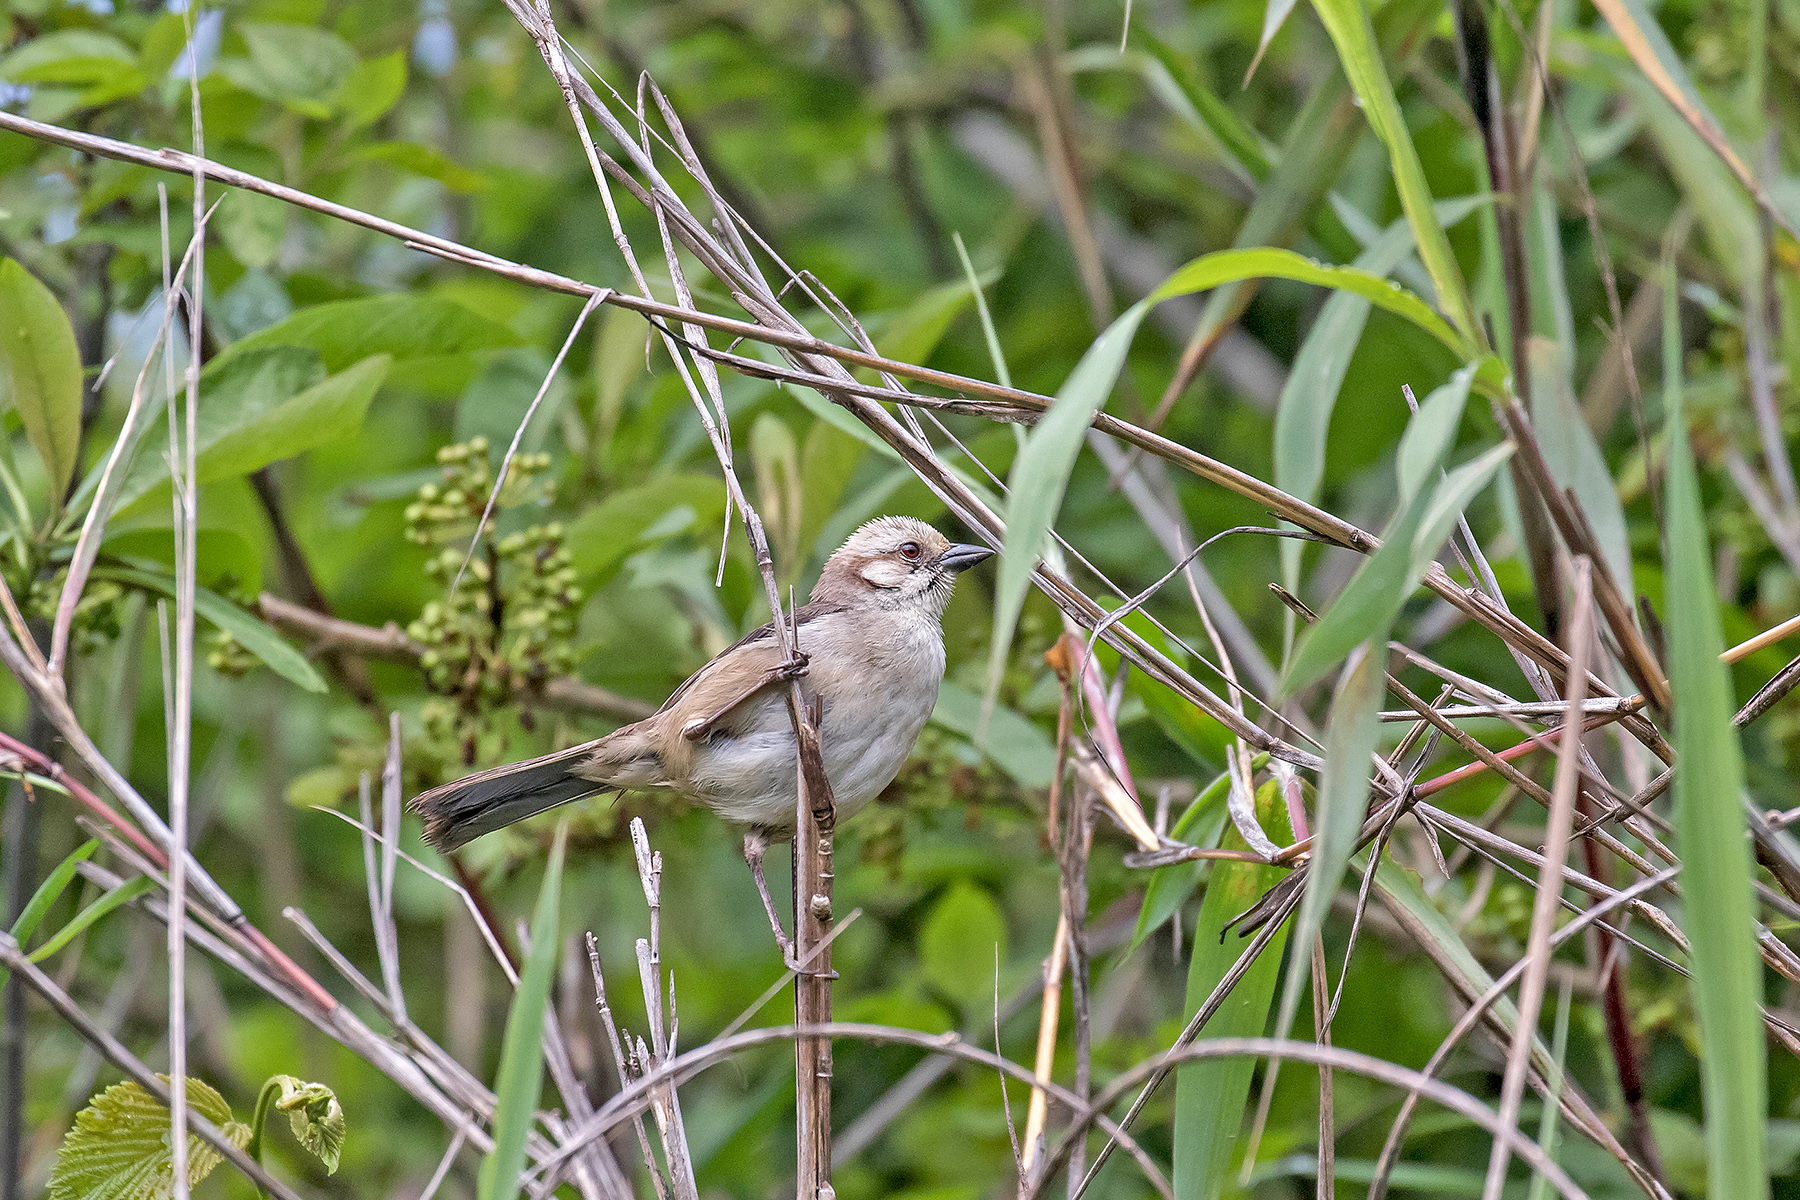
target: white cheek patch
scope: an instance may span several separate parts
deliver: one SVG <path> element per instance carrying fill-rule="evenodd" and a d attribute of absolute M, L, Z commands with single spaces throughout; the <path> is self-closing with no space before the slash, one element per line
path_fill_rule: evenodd
<path fill-rule="evenodd" d="M 901 587 L 911 572 L 903 566 L 888 559 L 877 559 L 865 565 L 860 572 L 862 578 L 872 586 L 879 588 L 892 589 Z"/>

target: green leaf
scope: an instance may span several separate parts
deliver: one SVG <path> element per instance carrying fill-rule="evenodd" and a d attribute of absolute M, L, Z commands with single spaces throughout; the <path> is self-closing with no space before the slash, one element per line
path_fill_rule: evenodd
<path fill-rule="evenodd" d="M 41 962 L 58 952 L 84 930 L 117 908 L 153 890 L 155 883 L 149 877 L 139 876 L 109 889 L 31 953 L 29 957 L 32 962 Z"/>
<path fill-rule="evenodd" d="M 169 1110 L 135 1081 L 125 1081 L 106 1089 L 77 1114 L 74 1127 L 64 1138 L 47 1188 L 48 1200 L 170 1200 L 174 1190 Z M 249 1142 L 251 1128 L 234 1120 L 231 1109 L 217 1091 L 198 1079 L 185 1080 L 188 1108 L 217 1125 L 228 1140 L 241 1148 Z M 197 1185 L 221 1162 L 219 1153 L 189 1132 L 187 1154 L 189 1187 Z M 158 1076 L 167 1085 L 168 1075 Z"/>
<path fill-rule="evenodd" d="M 478 1200 L 517 1200 L 520 1180 L 525 1161 L 526 1140 L 533 1124 L 541 1092 L 544 1063 L 541 1041 L 544 1017 L 560 940 L 560 888 L 569 821 L 565 817 L 557 827 L 531 925 L 531 947 L 507 1018 L 499 1067 L 494 1086 L 496 1102 L 493 1124 L 493 1150 L 483 1159 L 478 1175 Z"/>
<path fill-rule="evenodd" d="M 257 193 L 239 190 L 230 193 L 211 221 L 227 250 L 245 267 L 256 268 L 266 267 L 274 262 L 286 234 L 290 208 L 283 200 Z"/>
<path fill-rule="evenodd" d="M 1592 528 L 1611 575 L 1628 592 L 1632 580 L 1629 532 L 1616 486 L 1602 452 L 1580 410 L 1571 385 L 1570 360 L 1560 345 L 1535 336 L 1527 341 L 1532 420 L 1549 473 L 1559 487 L 1573 491 Z"/>
<path fill-rule="evenodd" d="M 1462 414 L 1475 373 L 1475 365 L 1469 365 L 1455 372 L 1447 383 L 1433 391 L 1408 423 L 1399 445 L 1396 466 L 1401 506 L 1408 506 L 1424 485 L 1431 482 L 1447 451 L 1454 445 Z"/>
<path fill-rule="evenodd" d="M 1185 1200 L 1218 1200 L 1243 1126 L 1256 1061 L 1248 1055 L 1195 1062 L 1176 1071 L 1173 1170 L 1174 1192 Z M 1241 955 L 1245 944 L 1241 937 L 1225 937 L 1223 928 L 1289 873 L 1281 868 L 1220 859 L 1214 863 L 1197 922 L 1190 961 L 1184 1015 L 1191 1017 Z M 1288 933 L 1279 929 L 1200 1033 L 1209 1038 L 1254 1037 L 1263 1035 Z M 1257 823 L 1279 844 L 1293 840 L 1280 788 L 1269 782 L 1256 792 Z M 1246 849 L 1234 826 L 1226 830 L 1222 845 L 1227 848 Z"/>
<path fill-rule="evenodd" d="M 1391 172 L 1404 211 L 1413 228 L 1420 256 L 1438 292 L 1438 300 L 1461 336 L 1458 343 L 1450 343 L 1464 360 L 1485 344 L 1468 298 L 1463 278 L 1443 229 L 1433 209 L 1432 198 L 1416 148 L 1407 129 L 1370 22 L 1368 7 L 1364 0 L 1313 0 L 1315 9 L 1333 41 L 1345 73 L 1370 124 L 1388 150 Z"/>
<path fill-rule="evenodd" d="M 1211 133 L 1248 176 L 1260 182 L 1266 179 L 1274 168 L 1255 131 L 1214 92 L 1198 79 L 1188 56 L 1183 55 L 1140 24 L 1131 33 L 1132 46 L 1147 49 L 1149 57 L 1138 56 L 1139 68 L 1151 89 L 1178 115 Z M 1149 69 L 1152 65 L 1160 69 L 1160 73 Z"/>
<path fill-rule="evenodd" d="M 308 691 L 323 694 L 328 690 L 324 681 L 303 655 L 284 640 L 269 626 L 251 614 L 215 593 L 203 588 L 196 588 L 196 613 L 241 644 L 243 648 L 279 675 Z M 132 567 L 108 564 L 95 567 L 93 578 L 111 580 L 172 598 L 177 594 L 173 577 Z"/>
<path fill-rule="evenodd" d="M 919 961 L 927 982 L 968 1010 L 977 1011 L 985 1004 L 991 1004 L 996 946 L 1001 963 L 1006 959 L 1007 938 L 1004 918 L 989 893 L 967 880 L 959 880 L 933 906 L 919 932 Z"/>
<path fill-rule="evenodd" d="M 274 364 L 306 352 L 280 350 L 238 360 L 242 366 L 269 361 L 266 369 L 249 372 L 248 386 L 218 389 L 209 409 L 207 397 L 202 397 L 196 469 L 200 484 L 238 477 L 354 433 L 359 428 L 370 402 L 387 376 L 392 361 L 385 355 L 376 355 L 293 394 L 287 390 L 297 378 Z M 167 454 L 141 455 L 121 490 L 118 507 L 122 510 L 168 481 Z M 151 445 L 156 445 L 157 426 L 148 431 Z M 272 382 L 266 389 L 254 385 L 265 378 Z"/>
<path fill-rule="evenodd" d="M 1207 864 L 1203 859 L 1155 868 L 1151 872 L 1132 938 L 1126 953 L 1132 952 L 1179 910 L 1199 884 Z M 1229 774 L 1221 774 L 1195 797 L 1170 831 L 1170 836 L 1177 841 L 1187 840 L 1199 823 L 1199 818 L 1208 812 L 1226 796 L 1229 785 Z"/>
<path fill-rule="evenodd" d="M 998 568 L 991 654 L 983 706 L 983 725 L 994 704 L 1010 648 L 1011 640 L 1038 559 L 1058 511 L 1079 449 L 1089 425 L 1112 391 L 1138 326 L 1162 292 L 1131 307 L 1091 344 L 1044 415 L 1027 438 L 1010 471 L 1004 542 Z"/>
<path fill-rule="evenodd" d="M 1450 472 L 1434 489 L 1413 537 L 1410 562 L 1402 593 L 1407 596 L 1421 581 L 1438 551 L 1448 539 L 1457 520 L 1475 497 L 1484 489 L 1516 448 L 1509 442 L 1492 448 L 1476 458 Z"/>
<path fill-rule="evenodd" d="M 27 943 L 51 908 L 76 875 L 78 864 L 92 856 L 99 843 L 90 839 L 68 854 L 36 889 L 13 924 L 10 933 L 15 942 L 22 947 Z"/>
<path fill-rule="evenodd" d="M 209 373 L 222 369 L 239 356 L 276 347 L 302 347 L 316 351 L 328 372 L 338 372 L 374 354 L 389 354 L 397 361 L 446 356 L 519 346 L 522 340 L 509 328 L 454 301 L 428 295 L 393 293 L 373 297 L 328 302 L 303 308 L 277 324 L 234 343 L 207 368 Z"/>
<path fill-rule="evenodd" d="M 678 473 L 655 478 L 637 486 L 613 493 L 569 523 L 564 543 L 579 577 L 587 582 L 608 575 L 613 567 L 645 543 L 691 531 L 702 540 L 716 536 L 725 503 L 725 488 L 721 480 L 709 475 Z"/>
<path fill-rule="evenodd" d="M 115 36 L 95 30 L 71 28 L 30 37 L 0 61 L 0 79 L 23 84 L 82 84 L 99 82 L 134 69 L 137 57 L 126 44 Z"/>
<path fill-rule="evenodd" d="M 268 1114 L 272 1110 L 287 1113 L 295 1140 L 318 1158 L 330 1174 L 336 1174 L 347 1130 L 344 1113 L 332 1089 L 323 1084 L 304 1081 L 294 1076 L 282 1074 L 268 1079 L 259 1093 L 248 1151 L 258 1163 L 262 1162 L 262 1139 Z"/>
<path fill-rule="evenodd" d="M 1297 0 L 1267 0 L 1261 31 L 1257 46 L 1245 76 L 1246 87 L 1272 41 L 1295 6 Z"/>
<path fill-rule="evenodd" d="M 439 181 L 453 192 L 468 194 L 483 190 L 490 182 L 482 173 L 458 163 L 436 148 L 419 143 L 392 141 L 371 145 L 358 152 L 355 157 L 360 161 L 388 163 L 410 173 Z"/>
<path fill-rule="evenodd" d="M 1762 973 L 1756 946 L 1755 870 L 1744 825 L 1744 775 L 1729 672 L 1719 656 L 1725 649 L 1699 484 L 1684 411 L 1677 286 L 1672 269 L 1664 269 L 1667 571 L 1663 604 L 1670 682 L 1674 705 L 1676 765 L 1673 788 L 1684 900 L 1680 915 L 1692 946 L 1690 980 L 1700 1027 L 1700 1066 L 1707 1141 L 1709 1196 L 1751 1198 L 1767 1194 L 1763 1141 L 1767 1107 L 1766 1055 L 1761 1017 Z"/>
<path fill-rule="evenodd" d="M 1310 975 L 1313 945 L 1340 884 L 1367 809 L 1373 755 L 1380 736 L 1380 703 L 1386 692 L 1388 626 L 1383 624 L 1363 647 L 1363 655 L 1334 696 L 1326 731 L 1325 760 L 1318 786 L 1311 852 L 1301 901 L 1294 923 L 1293 951 L 1277 1019 L 1276 1036 L 1287 1037 Z"/>
<path fill-rule="evenodd" d="M 959 279 L 934 286 L 922 293 L 903 309 L 891 315 L 876 339 L 877 348 L 884 357 L 913 364 L 925 364 L 954 322 L 970 305 L 974 294 L 967 281 Z"/>
<path fill-rule="evenodd" d="M 0 363 L 9 369 L 11 398 L 32 444 L 42 460 L 51 484 L 51 507 L 58 507 L 75 467 L 79 446 L 83 377 L 78 349 L 69 317 L 51 292 L 19 263 L 11 258 L 0 261 Z"/>
<path fill-rule="evenodd" d="M 1215 287 L 1221 284 L 1251 278 L 1284 278 L 1357 294 L 1376 305 L 1409 320 L 1444 343 L 1460 359 L 1473 358 L 1471 342 L 1451 328 L 1425 301 L 1400 285 L 1358 267 L 1324 264 L 1284 248 L 1255 247 L 1219 251 L 1196 258 L 1178 269 L 1145 301 L 1151 303 Z M 1442 230 L 1427 206 L 1433 227 L 1442 238 Z"/>
<path fill-rule="evenodd" d="M 981 745 L 981 750 L 1012 779 L 1023 787 L 1036 789 L 1048 787 L 1054 772 L 1055 748 L 1053 741 L 1035 724 L 1009 707 L 997 705 L 989 716 L 986 740 Z M 947 680 L 941 684 L 931 721 L 973 741 L 982 716 L 982 700 L 971 692 Z"/>
<path fill-rule="evenodd" d="M 327 111 L 324 100 L 338 92 L 359 60 L 350 45 L 331 31 L 310 25 L 283 23 L 241 22 L 236 26 L 248 49 L 258 94 L 290 102 L 301 102 L 295 107 Z"/>
<path fill-rule="evenodd" d="M 346 77 L 336 101 L 351 129 L 361 129 L 373 124 L 393 108 L 403 94 L 407 80 L 406 52 L 397 48 L 391 53 L 359 62 Z"/>

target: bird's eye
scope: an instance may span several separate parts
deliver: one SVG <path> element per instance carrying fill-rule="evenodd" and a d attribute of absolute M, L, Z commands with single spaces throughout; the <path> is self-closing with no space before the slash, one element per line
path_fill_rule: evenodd
<path fill-rule="evenodd" d="M 917 543 L 907 542 L 900 547 L 899 551 L 903 558 L 910 562 L 918 561 L 922 553 L 921 547 Z"/>

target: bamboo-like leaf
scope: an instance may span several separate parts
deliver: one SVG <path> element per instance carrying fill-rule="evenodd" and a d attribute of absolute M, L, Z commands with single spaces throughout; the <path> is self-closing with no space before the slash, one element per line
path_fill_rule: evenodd
<path fill-rule="evenodd" d="M 526 1139 L 533 1124 L 541 1091 L 544 1063 L 541 1036 L 560 936 L 560 888 L 568 825 L 566 817 L 557 827 L 536 906 L 531 929 L 531 946 L 507 1019 L 495 1087 L 496 1105 L 493 1126 L 494 1147 L 481 1164 L 477 1179 L 479 1200 L 516 1200 L 525 1160 Z"/>
<path fill-rule="evenodd" d="M 1729 673 L 1719 656 L 1725 648 L 1697 475 L 1683 405 L 1676 280 L 1665 270 L 1666 513 L 1668 554 L 1664 602 L 1670 685 L 1674 703 L 1676 764 L 1673 787 L 1684 896 L 1682 921 L 1691 943 L 1691 984 L 1700 1027 L 1700 1066 L 1706 1125 L 1709 1195 L 1747 1200 L 1767 1194 L 1763 1128 L 1768 1115 L 1765 1051 L 1761 1017 L 1762 975 L 1755 939 L 1754 865 L 1747 840 L 1743 807 L 1744 776 Z"/>
<path fill-rule="evenodd" d="M 214 592 L 199 587 L 195 595 L 196 612 L 279 675 L 309 691 L 322 694 L 328 690 L 324 681 L 304 656 L 264 622 Z M 176 595 L 174 581 L 170 576 L 129 566 L 104 565 L 95 569 L 93 578 L 108 579 L 172 598 Z"/>
<path fill-rule="evenodd" d="M 0 366 L 10 378 L 11 401 L 49 477 L 51 508 L 58 507 L 76 466 L 80 435 L 80 413 L 83 389 L 82 367 L 73 329 L 65 310 L 52 293 L 16 260 L 0 259 Z"/>
<path fill-rule="evenodd" d="M 1267 0 L 1261 31 L 1257 47 L 1244 78 L 1244 87 L 1248 85 L 1268 47 L 1283 25 L 1298 0 Z"/>
<path fill-rule="evenodd" d="M 1215 287 L 1221 284 L 1254 278 L 1284 278 L 1360 295 L 1376 305 L 1407 319 L 1440 340 L 1460 359 L 1473 358 L 1473 341 L 1461 336 L 1421 298 L 1394 282 L 1357 267 L 1321 263 L 1290 250 L 1272 247 L 1227 249 L 1202 256 L 1178 268 L 1148 299 L 1150 303 Z M 1442 238 L 1442 229 L 1427 203 L 1427 214 L 1432 226 Z"/>
<path fill-rule="evenodd" d="M 60 1147 L 47 1190 L 48 1200 L 169 1200 L 174 1190 L 169 1110 L 135 1081 L 124 1081 L 95 1096 L 81 1112 Z M 251 1128 L 234 1120 L 230 1107 L 218 1092 L 198 1079 L 185 1080 L 188 1108 L 216 1124 L 228 1139 L 242 1148 L 249 1142 Z M 222 1161 L 218 1152 L 189 1132 L 187 1149 L 188 1185 L 193 1188 Z M 167 1085 L 169 1076 L 159 1075 Z"/>
<path fill-rule="evenodd" d="M 10 932 L 14 940 L 23 948 L 39 926 L 51 907 L 67 888 L 75 876 L 79 863 L 89 858 L 98 847 L 98 842 L 90 839 L 69 853 L 51 872 L 33 893 L 15 921 Z"/>
<path fill-rule="evenodd" d="M 1396 466 L 1401 506 L 1406 506 L 1434 476 L 1447 451 L 1454 443 L 1476 368 L 1472 365 L 1458 370 L 1445 384 L 1433 391 L 1408 423 L 1398 447 Z"/>
<path fill-rule="evenodd" d="M 155 885 L 153 880 L 143 875 L 122 883 L 110 889 L 82 910 L 67 924 L 29 954 L 31 962 L 41 962 L 58 952 L 84 930 L 115 909 L 152 890 Z"/>
<path fill-rule="evenodd" d="M 1178 911 L 1199 884 L 1206 865 L 1203 859 L 1155 868 L 1151 871 L 1128 952 L 1133 951 Z M 1229 774 L 1221 774 L 1194 798 L 1170 831 L 1170 836 L 1177 841 L 1187 840 L 1199 825 L 1199 819 L 1223 799 L 1229 786 Z"/>
<path fill-rule="evenodd" d="M 1253 1058 L 1239 1056 L 1190 1064 L 1176 1071 L 1173 1170 L 1174 1192 L 1184 1200 L 1216 1200 L 1223 1188 L 1242 1127 L 1255 1065 Z M 1198 918 L 1189 966 L 1185 1012 L 1191 1016 L 1235 963 L 1245 945 L 1241 938 L 1223 936 L 1224 925 L 1250 907 L 1286 874 L 1284 869 L 1221 859 L 1214 864 Z M 1261 1036 L 1265 1030 L 1287 933 L 1278 931 L 1200 1033 L 1209 1037 Z M 1292 841 L 1284 796 L 1272 781 L 1257 791 L 1257 822 L 1278 842 Z M 1222 844 L 1228 848 L 1246 848 L 1235 828 L 1228 826 Z"/>
<path fill-rule="evenodd" d="M 1437 552 L 1448 538 L 1457 520 L 1472 501 L 1488 484 L 1516 448 L 1509 442 L 1492 448 L 1476 458 L 1451 471 L 1435 488 L 1413 535 L 1410 561 L 1403 594 L 1410 594 L 1423 578 Z"/>
<path fill-rule="evenodd" d="M 1533 426 L 1548 470 L 1559 487 L 1572 490 L 1591 526 L 1609 572 L 1621 587 L 1629 589 L 1632 576 L 1628 528 L 1616 486 L 1599 446 L 1581 412 L 1572 388 L 1569 356 L 1560 345 L 1535 336 L 1527 341 Z"/>
<path fill-rule="evenodd" d="M 1368 9 L 1363 0 L 1314 0 L 1314 7 L 1335 44 L 1341 64 L 1372 128 L 1388 149 L 1391 170 L 1403 209 L 1413 227 L 1421 258 L 1438 291 L 1438 301 L 1470 349 L 1486 345 L 1469 302 L 1464 281 L 1447 238 L 1433 210 L 1431 195 L 1417 151 L 1406 127 L 1369 20 Z M 1458 356 L 1465 359 L 1474 355 L 1465 353 Z"/>

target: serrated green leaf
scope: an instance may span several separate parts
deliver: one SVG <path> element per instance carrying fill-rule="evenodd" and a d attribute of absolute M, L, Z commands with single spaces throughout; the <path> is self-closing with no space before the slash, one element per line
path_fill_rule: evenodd
<path fill-rule="evenodd" d="M 124 1081 L 105 1090 L 76 1115 L 75 1125 L 64 1138 L 46 1191 L 50 1200 L 169 1200 L 174 1190 L 169 1110 L 134 1081 Z M 187 1106 L 219 1127 L 228 1140 L 241 1148 L 248 1144 L 251 1128 L 234 1120 L 231 1109 L 219 1093 L 201 1080 L 186 1079 Z M 220 1163 L 221 1155 L 196 1135 L 188 1133 L 188 1186 L 197 1185 Z M 158 1076 L 167 1085 L 168 1075 Z"/>
<path fill-rule="evenodd" d="M 1191 1063 L 1176 1071 L 1173 1170 L 1174 1192 L 1185 1200 L 1218 1200 L 1243 1126 L 1256 1061 L 1246 1055 Z M 1221 859 L 1214 863 L 1197 921 L 1190 960 L 1184 1013 L 1191 1017 L 1241 955 L 1245 941 L 1222 934 L 1226 924 L 1245 911 L 1289 872 L 1281 868 Z M 1199 1034 L 1203 1038 L 1256 1037 L 1264 1033 L 1288 932 L 1279 929 Z M 1273 781 L 1259 789 L 1255 799 L 1258 824 L 1279 844 L 1292 841 L 1285 800 Z M 1227 829 L 1221 843 L 1225 848 L 1246 849 L 1234 826 Z"/>
<path fill-rule="evenodd" d="M 228 634 L 247 651 L 279 675 L 308 691 L 323 694 L 328 690 L 324 681 L 306 659 L 269 626 L 251 614 L 215 593 L 203 588 L 196 588 L 195 611 L 222 632 Z M 172 577 L 132 567 L 107 564 L 95 568 L 92 578 L 112 580 L 171 598 L 175 597 L 175 582 Z"/>
<path fill-rule="evenodd" d="M 560 887 L 568 828 L 567 817 L 558 824 L 533 917 L 530 949 L 506 1022 L 500 1063 L 494 1086 L 496 1101 L 493 1125 L 493 1148 L 483 1160 L 478 1173 L 478 1200 L 517 1200 L 528 1134 L 534 1122 L 542 1084 L 544 1061 L 541 1042 L 544 1017 L 560 941 Z"/>
<path fill-rule="evenodd" d="M 1725 648 L 1699 485 L 1684 409 L 1677 284 L 1672 270 L 1664 270 L 1666 500 L 1668 560 L 1664 596 L 1664 622 L 1674 714 L 1676 762 L 1673 790 L 1684 899 L 1680 916 L 1692 946 L 1690 984 L 1700 1025 L 1700 1067 L 1706 1126 L 1708 1195 L 1745 1200 L 1767 1195 L 1763 1136 L 1768 1103 L 1764 1033 L 1761 1016 L 1762 970 L 1756 946 L 1755 868 L 1745 828 L 1743 767 L 1730 676 L 1720 657 Z"/>
<path fill-rule="evenodd" d="M 270 1109 L 286 1113 L 295 1139 L 326 1167 L 328 1174 L 336 1174 L 347 1130 L 345 1115 L 333 1090 L 324 1084 L 305 1081 L 291 1075 L 279 1074 L 266 1081 L 259 1095 L 253 1125 L 254 1133 L 249 1145 L 250 1155 L 261 1163 L 262 1138 Z"/>
<path fill-rule="evenodd" d="M 51 506 L 58 507 L 76 465 L 79 443 L 83 375 L 73 329 L 65 311 L 52 293 L 16 260 L 0 260 L 0 362 L 9 373 L 11 399 L 33 446 L 44 463 L 52 491 Z"/>

